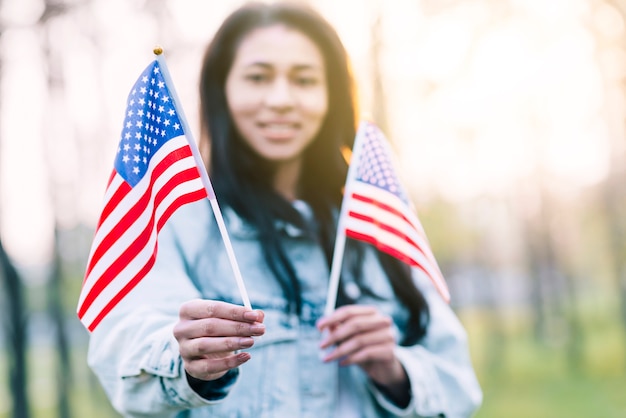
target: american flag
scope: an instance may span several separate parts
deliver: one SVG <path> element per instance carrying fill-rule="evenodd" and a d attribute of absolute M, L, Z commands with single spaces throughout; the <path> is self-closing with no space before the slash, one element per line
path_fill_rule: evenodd
<path fill-rule="evenodd" d="M 89 331 L 93 331 L 108 313 L 145 277 L 155 262 L 158 245 L 157 240 L 158 232 L 170 216 L 181 206 L 210 196 L 202 182 L 200 172 L 183 126 L 184 116 L 177 110 L 173 96 L 174 90 L 169 88 L 158 60 L 154 60 L 142 73 L 129 94 L 124 124 L 113 170 L 106 189 L 103 209 L 98 223 L 89 258 L 77 309 L 78 317 Z"/>
<path fill-rule="evenodd" d="M 449 302 L 450 295 L 445 281 L 430 247 L 422 226 L 394 168 L 391 148 L 384 135 L 376 125 L 363 121 L 355 142 L 353 158 L 346 188 L 347 195 L 343 202 L 342 217 L 346 236 L 373 244 L 380 250 L 389 254 L 412 266 L 419 268 L 430 278 L 445 301 Z"/>

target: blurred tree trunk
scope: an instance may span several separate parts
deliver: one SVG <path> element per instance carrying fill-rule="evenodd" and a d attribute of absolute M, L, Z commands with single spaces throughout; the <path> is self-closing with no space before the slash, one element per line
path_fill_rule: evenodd
<path fill-rule="evenodd" d="M 540 206 L 535 215 L 525 220 L 528 271 L 531 279 L 531 300 L 534 318 L 533 327 L 535 341 L 542 343 L 546 342 L 550 334 L 552 316 L 551 311 L 553 302 L 550 296 L 550 286 L 553 280 L 553 271 L 555 267 L 555 259 L 552 247 L 550 243 L 548 209 L 546 203 L 546 193 L 541 184 Z"/>
<path fill-rule="evenodd" d="M 624 121 L 626 116 L 623 112 L 623 106 L 619 107 L 614 104 L 609 96 L 606 101 L 609 112 L 609 126 L 614 125 L 611 129 L 611 158 L 608 178 L 604 186 L 604 199 L 607 218 L 607 224 L 610 240 L 610 253 L 615 273 L 620 305 L 620 314 L 622 323 L 626 331 L 626 186 L 626 145 L 624 137 L 625 128 Z M 620 74 L 618 79 L 610 76 L 612 69 L 605 64 L 601 66 L 606 91 L 612 91 L 617 87 L 621 87 L 621 96 L 622 102 L 626 97 L 626 87 L 625 82 L 626 74 Z M 617 10 L 622 18 L 622 23 L 626 26 L 626 0 L 605 0 L 607 4 Z M 621 36 L 618 46 L 622 52 L 626 49 L 626 42 Z M 622 110 L 619 114 L 616 109 Z"/>
<path fill-rule="evenodd" d="M 69 397 L 72 380 L 72 369 L 70 359 L 70 348 L 65 317 L 63 298 L 64 281 L 63 277 L 62 261 L 59 252 L 59 228 L 55 226 L 55 242 L 51 275 L 47 284 L 48 308 L 49 316 L 55 328 L 55 341 L 57 360 L 56 368 L 57 396 L 57 416 L 60 418 L 68 418 L 72 416 L 69 401 Z"/>
<path fill-rule="evenodd" d="M 47 161 L 48 175 L 52 197 L 52 204 L 55 221 L 55 237 L 53 245 L 53 256 L 51 272 L 47 285 L 48 307 L 49 317 L 53 324 L 55 332 L 55 353 L 57 357 L 56 380 L 56 396 L 57 418 L 70 418 L 72 414 L 69 400 L 71 384 L 70 345 L 68 340 L 63 297 L 64 292 L 62 260 L 60 256 L 58 219 L 59 205 L 57 200 L 59 192 L 62 188 L 52 169 L 54 165 L 52 161 Z M 44 11 L 39 21 L 42 35 L 42 47 L 47 71 L 48 105 L 50 109 L 48 113 L 54 120 L 64 107 L 64 99 L 65 83 L 62 65 L 62 52 L 64 45 L 55 44 L 59 39 L 53 32 L 56 25 L 60 24 L 57 20 L 65 14 L 70 6 L 56 0 L 46 0 Z M 54 136 L 57 132 L 53 129 L 47 129 L 46 145 L 48 149 L 64 145 Z M 52 127 L 56 121 L 47 121 L 46 125 Z M 46 153 L 46 155 L 58 155 L 55 153 Z"/>
<path fill-rule="evenodd" d="M 388 124 L 386 105 L 386 98 L 383 86 L 384 75 L 381 64 L 383 61 L 382 53 L 383 47 L 382 12 L 380 7 L 377 7 L 371 28 L 371 37 L 372 77 L 373 88 L 372 101 L 372 113 L 373 121 L 387 136 L 391 135 Z"/>
<path fill-rule="evenodd" d="M 13 401 L 13 418 L 26 418 L 30 416 L 27 388 L 27 321 L 26 307 L 24 300 L 24 287 L 20 276 L 4 249 L 0 238 L 0 274 L 6 300 L 2 300 L 4 329 L 8 348 L 9 386 Z"/>
<path fill-rule="evenodd" d="M 7 348 L 8 380 L 8 385 L 12 399 L 12 418 L 26 418 L 30 417 L 29 401 L 27 387 L 28 380 L 27 333 L 28 318 L 26 304 L 24 300 L 24 287 L 21 277 L 4 249 L 0 234 L 0 289 L 2 289 L 0 301 L 3 333 Z M 4 35 L 4 24 L 0 20 L 0 36 Z M 2 58 L 0 54 L 0 72 L 2 69 Z M 0 8 L 4 2 L 0 0 Z"/>

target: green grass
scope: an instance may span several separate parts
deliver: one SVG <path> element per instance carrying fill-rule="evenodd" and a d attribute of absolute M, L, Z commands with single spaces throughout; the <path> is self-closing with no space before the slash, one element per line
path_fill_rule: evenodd
<path fill-rule="evenodd" d="M 569 378 L 561 376 L 556 376 L 538 380 L 529 379 L 523 380 L 517 380 L 509 378 L 501 379 L 490 379 L 484 383 L 484 404 L 480 411 L 476 414 L 476 418 L 526 418 L 530 417 L 543 418 L 577 417 L 622 418 L 626 416 L 626 383 L 624 378 L 617 378 L 597 379 L 585 377 Z"/>
<path fill-rule="evenodd" d="M 490 331 L 494 326 L 493 315 L 477 312 L 473 312 L 462 317 L 469 334 L 472 355 L 484 395 L 483 405 L 474 418 L 589 418 L 626 418 L 626 341 L 622 325 L 613 319 L 587 320 L 580 348 L 580 357 L 575 361 L 569 356 L 567 335 L 540 343 L 533 338 L 529 330 L 529 323 L 519 314 L 514 321 L 508 320 L 502 323 L 500 339 L 495 339 Z"/>

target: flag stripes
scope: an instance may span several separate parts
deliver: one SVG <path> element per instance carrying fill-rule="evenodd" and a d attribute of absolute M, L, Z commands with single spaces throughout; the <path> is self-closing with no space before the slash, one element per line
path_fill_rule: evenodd
<path fill-rule="evenodd" d="M 185 136 L 178 136 L 169 140 L 152 156 L 146 175 L 132 189 L 122 177 L 114 173 L 105 194 L 105 205 L 95 236 L 79 303 L 78 316 L 89 330 L 93 330 L 110 310 L 143 279 L 154 263 L 157 249 L 157 234 L 172 213 L 180 206 L 207 197 L 207 193 L 202 184 L 199 172 Z"/>
<path fill-rule="evenodd" d="M 402 210 L 406 205 L 400 205 L 401 201 L 395 196 L 375 186 L 360 182 L 355 182 L 352 186 L 351 197 L 348 201 L 345 229 L 346 236 L 351 238 L 368 242 L 380 250 L 389 254 L 412 266 L 420 268 L 431 280 L 444 299 L 448 301 L 450 296 L 442 274 L 439 269 L 425 237 L 421 225 L 411 210 Z"/>

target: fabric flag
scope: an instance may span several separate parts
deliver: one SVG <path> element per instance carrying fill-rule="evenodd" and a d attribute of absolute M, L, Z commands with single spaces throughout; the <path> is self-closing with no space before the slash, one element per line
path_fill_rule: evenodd
<path fill-rule="evenodd" d="M 391 148 L 384 135 L 377 126 L 369 122 L 362 122 L 355 142 L 350 171 L 346 186 L 346 196 L 343 203 L 342 214 L 346 236 L 373 244 L 380 250 L 393 256 L 412 266 L 419 268 L 429 277 L 445 301 L 449 302 L 450 296 L 446 283 L 428 243 L 424 230 L 394 168 Z"/>
<path fill-rule="evenodd" d="M 173 86 L 169 88 L 158 60 L 154 60 L 142 73 L 129 94 L 125 118 L 113 170 L 106 189 L 103 209 L 98 223 L 93 241 L 77 309 L 78 317 L 89 331 L 93 331 L 102 320 L 146 275 L 154 264 L 158 249 L 157 237 L 160 230 L 169 217 L 182 205 L 206 198 L 215 199 L 211 189 L 205 187 L 185 129 L 184 115 L 176 107 Z"/>

